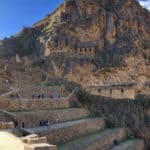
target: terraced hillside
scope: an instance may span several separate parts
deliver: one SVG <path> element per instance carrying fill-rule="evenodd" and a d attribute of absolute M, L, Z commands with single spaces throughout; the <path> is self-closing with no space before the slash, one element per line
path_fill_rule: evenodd
<path fill-rule="evenodd" d="M 6 112 L 2 111 L 4 115 L 2 119 L 3 122 L 6 117 L 5 122 L 11 122 L 9 121 L 17 122 L 16 128 L 7 131 L 15 132 L 18 136 L 27 135 L 33 136 L 32 134 L 39 136 L 32 139 L 24 138 L 22 140 L 28 139 L 29 147 L 36 147 L 41 146 L 42 148 L 42 143 L 47 141 L 49 144 L 56 145 L 58 150 L 130 150 L 145 150 L 145 145 L 143 139 L 136 139 L 128 128 L 111 128 L 107 126 L 107 118 L 102 117 L 98 116 L 91 116 L 89 112 L 85 108 L 73 107 L 70 102 L 69 104 L 66 99 L 62 104 L 61 100 L 54 108 L 49 105 L 49 109 L 44 109 L 41 105 L 38 112 L 36 109 L 30 110 L 24 110 L 20 109 L 17 111 Z M 51 147 L 45 144 L 44 143 L 43 148 L 47 146 L 47 150 L 52 150 L 57 148 L 53 146 Z M 40 125 L 43 120 L 49 121 L 49 124 Z M 14 126 L 7 126 L 8 129 Z M 43 137 L 47 137 L 46 141 Z M 1 128 L 0 131 L 4 131 Z M 64 102 L 66 104 L 64 107 Z"/>

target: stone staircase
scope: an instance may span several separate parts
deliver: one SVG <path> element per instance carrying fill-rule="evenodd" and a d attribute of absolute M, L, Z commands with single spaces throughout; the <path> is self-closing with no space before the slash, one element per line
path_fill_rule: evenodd
<path fill-rule="evenodd" d="M 26 150 L 50 150 L 57 149 L 53 147 L 56 145 L 58 150 L 144 150 L 144 144 L 143 140 L 139 139 L 129 139 L 130 135 L 130 131 L 126 128 L 108 128 L 106 123 L 105 118 L 97 117 L 90 116 L 89 112 L 83 108 L 72 108 L 68 105 L 64 108 L 60 103 L 59 108 L 47 109 L 38 111 L 22 112 L 16 112 L 15 114 L 18 121 L 25 123 L 25 128 L 33 134 L 33 133 L 39 136 L 39 138 L 46 137 L 48 142 L 54 146 L 52 147 L 45 145 L 36 144 L 32 144 L 32 146 L 26 148 Z M 45 126 L 39 126 L 39 121 L 43 119 L 47 119 L 51 125 Z"/>

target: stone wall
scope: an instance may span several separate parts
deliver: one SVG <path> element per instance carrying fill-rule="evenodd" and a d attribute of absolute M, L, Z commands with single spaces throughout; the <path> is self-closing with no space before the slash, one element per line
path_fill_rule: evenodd
<path fill-rule="evenodd" d="M 146 126 L 149 126 L 150 128 L 150 107 L 148 108 L 146 108 L 144 109 L 145 119 Z"/>
<path fill-rule="evenodd" d="M 12 122 L 0 122 L 0 129 L 13 129 L 14 127 L 14 123 Z"/>
<path fill-rule="evenodd" d="M 97 96 L 90 96 L 88 101 L 87 99 L 87 105 L 90 111 L 95 114 L 96 113 L 98 113 L 106 115 L 106 116 L 114 118 L 118 121 L 119 125 L 126 127 L 129 127 L 135 130 L 145 126 L 145 118 L 146 114 L 150 108 L 150 101 L 147 99 L 140 99 L 138 98 L 133 101 L 132 101 L 128 99 L 117 100 L 109 98 Z"/>
<path fill-rule="evenodd" d="M 60 144 L 64 143 L 69 140 L 74 138 L 79 137 L 83 135 L 92 133 L 98 131 L 106 126 L 105 121 L 105 120 L 97 118 L 92 120 L 89 120 L 91 119 L 84 121 L 79 121 L 79 122 L 74 124 L 74 125 L 69 124 L 63 127 L 53 126 L 55 128 L 48 129 L 50 128 L 45 128 L 45 131 L 44 129 L 40 131 L 41 130 L 33 131 L 41 137 L 42 136 L 46 136 L 48 140 L 49 143 L 54 144 Z"/>
<path fill-rule="evenodd" d="M 150 101 L 149 97 L 145 97 L 139 96 L 141 97 L 136 97 L 135 100 L 132 101 L 128 99 L 117 100 L 109 98 L 97 96 L 89 96 L 89 98 L 86 97 L 86 103 L 88 108 L 92 114 L 102 115 L 106 117 L 108 122 L 108 125 L 112 126 L 123 127 L 129 127 L 132 131 L 135 136 L 145 139 L 146 142 L 148 147 L 150 148 L 150 145 L 148 141 L 150 140 L 150 134 L 149 125 L 150 118 L 149 114 L 150 106 Z"/>
<path fill-rule="evenodd" d="M 12 121 L 15 116 L 14 114 L 6 111 L 0 110 L 0 122 L 8 122 Z"/>
<path fill-rule="evenodd" d="M 7 118 L 1 111 L 0 113 L 0 122 L 8 120 L 7 119 Z"/>
<path fill-rule="evenodd" d="M 60 108 L 64 108 L 69 106 L 69 102 L 65 100 L 57 100 L 59 101 L 53 100 L 49 100 L 43 99 L 45 100 L 0 100 L 0 109 L 2 109 L 10 111 L 14 111 L 29 110 L 47 109 Z"/>
<path fill-rule="evenodd" d="M 30 99 L 34 96 L 35 99 L 38 98 L 38 95 L 42 95 L 43 93 L 44 97 L 45 98 L 49 98 L 51 97 L 56 98 L 61 97 L 65 97 L 69 94 L 67 90 L 62 86 L 50 86 L 42 87 L 38 86 L 22 85 L 24 86 L 20 87 L 20 89 L 16 91 L 14 89 L 14 92 L 7 95 L 7 98 L 10 98 L 15 99 L 16 95 L 20 96 L 19 97 L 19 98 L 24 99 Z"/>
<path fill-rule="evenodd" d="M 30 110 L 50 109 L 59 108 L 65 108 L 70 107 L 71 104 L 70 104 L 75 98 L 75 96 L 71 93 L 68 97 L 61 99 L 5 99 L 1 98 L 0 101 L 0 109 L 9 111 L 13 111 Z"/>
<path fill-rule="evenodd" d="M 109 97 L 117 99 L 126 99 L 124 98 L 130 99 L 134 99 L 135 97 L 135 90 L 134 88 L 130 88 L 129 86 L 129 88 L 119 87 L 111 87 L 113 88 L 109 87 L 105 87 L 107 88 L 101 87 L 96 87 L 92 86 L 94 87 L 88 87 L 85 89 L 91 93 L 91 94 L 96 95 L 102 96 Z"/>
<path fill-rule="evenodd" d="M 47 141 L 46 137 L 38 137 L 38 135 L 34 134 L 28 136 L 21 138 L 21 139 L 24 144 L 24 150 L 38 150 L 36 149 L 41 150 L 57 150 L 57 149 L 56 145 L 51 145 L 47 143 Z"/>
<path fill-rule="evenodd" d="M 40 125 L 39 123 L 44 120 L 45 121 L 49 121 L 50 124 L 61 122 L 77 119 L 78 118 L 76 117 L 81 118 L 84 116 L 86 117 L 88 113 L 85 109 L 65 109 L 67 110 L 61 109 L 57 109 L 59 110 L 46 110 L 40 111 L 42 110 L 34 111 L 24 112 L 20 112 L 14 113 L 17 115 L 13 118 L 18 122 L 18 126 L 22 127 L 22 123 L 24 123 L 24 127 L 27 128 L 39 127 Z"/>
<path fill-rule="evenodd" d="M 86 56 L 93 57 L 95 56 L 96 48 L 92 47 L 87 47 L 89 48 L 84 47 L 86 48 L 78 48 L 75 50 L 75 54 Z"/>
<path fill-rule="evenodd" d="M 150 117 L 150 108 L 146 108 L 145 111 L 145 115 L 148 117 Z"/>

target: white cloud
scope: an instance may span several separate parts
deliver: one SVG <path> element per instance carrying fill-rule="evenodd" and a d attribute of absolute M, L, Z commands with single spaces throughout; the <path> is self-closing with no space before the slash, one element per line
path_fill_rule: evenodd
<path fill-rule="evenodd" d="M 140 3 L 143 7 L 148 9 L 149 11 L 150 9 L 150 0 L 140 0 Z"/>

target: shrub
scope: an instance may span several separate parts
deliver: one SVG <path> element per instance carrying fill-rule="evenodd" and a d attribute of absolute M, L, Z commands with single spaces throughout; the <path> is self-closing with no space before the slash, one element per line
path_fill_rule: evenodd
<path fill-rule="evenodd" d="M 78 95 L 79 102 L 84 106 L 86 106 L 90 104 L 90 93 L 88 92 L 84 89 L 81 89 L 79 90 L 77 95 Z"/>

